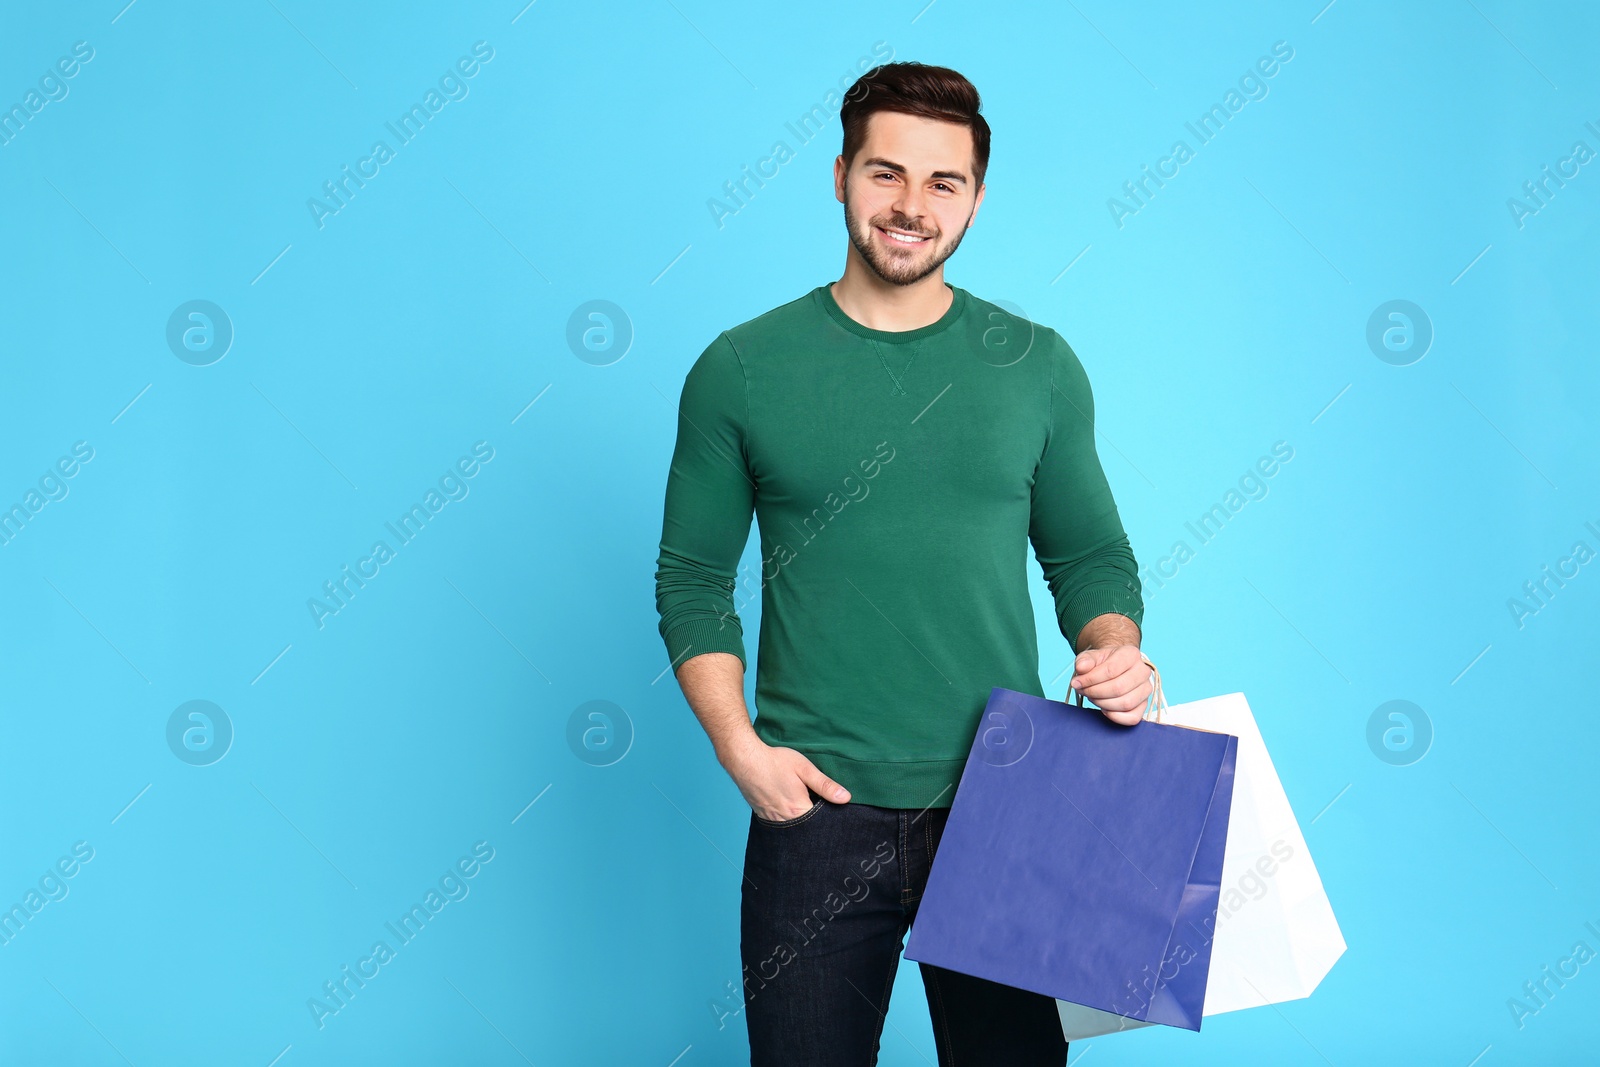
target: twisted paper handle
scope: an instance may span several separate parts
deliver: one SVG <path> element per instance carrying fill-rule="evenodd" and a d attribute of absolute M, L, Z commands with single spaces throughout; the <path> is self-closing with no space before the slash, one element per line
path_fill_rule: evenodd
<path fill-rule="evenodd" d="M 1150 667 L 1153 681 L 1153 690 L 1151 696 L 1148 700 L 1144 718 L 1149 719 L 1153 709 L 1155 721 L 1162 722 L 1162 717 L 1168 706 L 1163 689 L 1159 670 L 1153 662 L 1147 657 L 1143 657 L 1145 664 Z"/>

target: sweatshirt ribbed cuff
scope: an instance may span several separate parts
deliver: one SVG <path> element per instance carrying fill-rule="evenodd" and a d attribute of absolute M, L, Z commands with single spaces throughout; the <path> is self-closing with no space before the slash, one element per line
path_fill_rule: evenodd
<path fill-rule="evenodd" d="M 1074 595 L 1061 615 L 1062 632 L 1075 652 L 1082 651 L 1076 647 L 1077 637 L 1088 622 L 1100 615 L 1110 613 L 1121 614 L 1131 619 L 1142 631 L 1144 608 L 1140 595 L 1122 585 L 1106 583 L 1088 587 Z"/>
<path fill-rule="evenodd" d="M 747 669 L 742 630 L 736 624 L 715 618 L 696 618 L 679 623 L 666 632 L 664 639 L 670 662 L 674 671 L 688 659 L 705 652 L 726 652 L 736 655 Z"/>

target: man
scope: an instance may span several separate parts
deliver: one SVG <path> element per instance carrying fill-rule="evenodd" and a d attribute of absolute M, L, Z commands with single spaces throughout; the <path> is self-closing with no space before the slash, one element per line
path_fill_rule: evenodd
<path fill-rule="evenodd" d="M 975 87 L 952 69 L 895 62 L 869 71 L 851 89 L 841 111 L 845 142 L 833 174 L 850 241 L 843 278 L 723 333 L 695 360 L 683 388 L 655 582 L 661 634 L 684 694 L 751 809 L 740 914 L 745 1004 L 753 1066 L 874 1064 L 897 964 L 991 687 L 1042 694 L 1025 553 L 1030 539 L 1076 659 L 1070 684 L 1119 724 L 1139 722 L 1152 687 L 1140 646 L 1143 606 L 1134 558 L 1094 447 L 1092 394 L 1082 365 L 1060 336 L 943 282 L 943 268 L 982 205 L 990 136 Z M 920 963 L 941 1064 L 1064 1065 L 1067 1050 L 1052 998 Z M 743 698 L 744 642 L 739 607 L 759 592 L 762 608 L 753 726 Z M 762 535 L 759 578 L 738 567 L 753 510 Z"/>

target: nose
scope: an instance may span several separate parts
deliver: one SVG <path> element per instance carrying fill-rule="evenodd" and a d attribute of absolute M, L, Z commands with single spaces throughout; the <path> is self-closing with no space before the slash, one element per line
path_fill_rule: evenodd
<path fill-rule="evenodd" d="M 893 201 L 893 206 L 900 216 L 908 220 L 918 230 L 926 229 L 921 222 L 922 211 L 925 204 L 925 195 L 923 191 L 907 182 Z"/>

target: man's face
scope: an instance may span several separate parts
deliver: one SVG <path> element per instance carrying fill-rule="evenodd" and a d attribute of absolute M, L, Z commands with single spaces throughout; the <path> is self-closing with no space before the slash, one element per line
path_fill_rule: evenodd
<path fill-rule="evenodd" d="M 876 112 L 869 118 L 865 142 L 847 172 L 842 157 L 835 162 L 836 197 L 843 202 L 847 229 L 853 246 L 872 271 L 889 284 L 908 286 L 936 271 L 959 245 L 983 198 L 983 187 L 974 188 L 972 134 L 966 126 L 892 112 Z"/>

